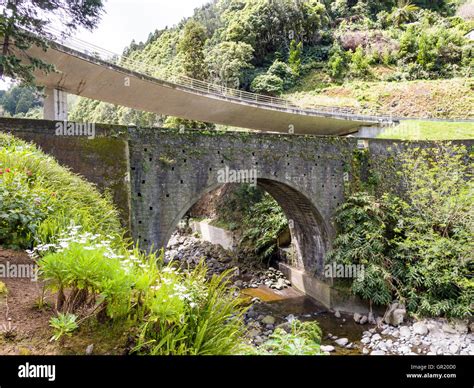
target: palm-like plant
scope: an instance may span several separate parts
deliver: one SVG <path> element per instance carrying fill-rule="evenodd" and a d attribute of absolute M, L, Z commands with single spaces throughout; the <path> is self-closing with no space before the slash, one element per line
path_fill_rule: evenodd
<path fill-rule="evenodd" d="M 411 2 L 411 0 L 398 0 L 398 7 L 393 10 L 391 14 L 391 19 L 394 23 L 398 27 L 403 24 L 413 22 L 415 19 L 416 13 L 420 8 L 416 5 Z"/>

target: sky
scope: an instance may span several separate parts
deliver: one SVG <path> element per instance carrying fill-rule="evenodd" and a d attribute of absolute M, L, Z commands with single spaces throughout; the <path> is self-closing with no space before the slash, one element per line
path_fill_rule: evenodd
<path fill-rule="evenodd" d="M 180 22 L 183 18 L 192 16 L 194 9 L 209 2 L 209 0 L 106 0 L 105 5 L 105 12 L 99 25 L 93 32 L 82 31 L 75 35 L 81 39 L 107 49 L 113 52 L 122 53 L 125 46 L 129 45 L 133 38 L 136 42 L 145 41 L 148 37 L 149 33 L 167 26 L 172 26 Z"/>
<path fill-rule="evenodd" d="M 180 22 L 183 18 L 191 16 L 195 8 L 199 7 L 209 2 L 209 0 L 105 0 L 105 11 L 97 28 L 90 32 L 83 29 L 76 32 L 73 36 L 115 53 L 121 54 L 126 46 L 128 46 L 134 38 L 136 42 L 145 41 L 148 37 L 149 33 L 167 26 L 172 26 Z M 0 89 L 8 89 L 9 83 L 0 80 Z"/>

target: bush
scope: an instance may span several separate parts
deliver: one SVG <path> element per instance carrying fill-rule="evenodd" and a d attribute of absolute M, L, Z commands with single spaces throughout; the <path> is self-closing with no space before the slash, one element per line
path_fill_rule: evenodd
<path fill-rule="evenodd" d="M 354 194 L 338 209 L 336 220 L 338 227 L 338 234 L 333 244 L 334 249 L 327 255 L 327 260 L 347 265 L 354 264 L 364 266 L 364 272 L 352 282 L 352 289 L 353 293 L 376 304 L 385 305 L 390 302 L 393 288 L 388 272 L 390 271 L 390 259 L 388 255 L 388 248 L 387 225 L 389 217 L 383 203 L 377 202 L 374 197 L 362 192 Z"/>
<path fill-rule="evenodd" d="M 244 331 L 243 316 L 245 310 L 240 299 L 234 296 L 234 291 L 230 286 L 228 271 L 218 276 L 213 276 L 210 281 L 206 282 L 207 270 L 202 263 L 191 272 L 183 273 L 178 272 L 171 267 L 166 267 L 158 276 L 152 292 L 143 300 L 146 311 L 144 322 L 140 327 L 140 333 L 135 351 L 140 354 L 163 355 L 225 355 L 234 354 L 240 351 Z"/>
<path fill-rule="evenodd" d="M 294 75 L 290 66 L 283 62 L 279 60 L 275 60 L 268 70 L 267 74 L 275 76 L 283 80 L 283 85 L 285 89 L 291 86 L 294 80 L 295 75 Z"/>
<path fill-rule="evenodd" d="M 269 260 L 274 253 L 277 247 L 277 239 L 280 233 L 288 226 L 288 222 L 281 208 L 273 198 L 269 194 L 265 193 L 260 201 L 252 205 L 246 214 L 243 223 L 244 232 L 242 238 L 242 243 L 254 248 L 256 254 L 260 256 L 263 260 Z"/>
<path fill-rule="evenodd" d="M 468 317 L 472 315 L 474 295 L 474 281 L 472 277 L 472 237 L 474 230 L 474 221 L 472 207 L 474 200 L 474 183 L 472 179 L 472 155 L 468 154 L 465 147 L 448 144 L 441 144 L 437 147 L 425 149 L 414 148 L 401 152 L 398 156 L 400 163 L 395 170 L 403 187 L 402 191 L 395 185 L 385 194 L 376 198 L 364 193 L 355 193 L 338 210 L 336 221 L 338 225 L 338 235 L 334 243 L 334 248 L 327 258 L 345 264 L 365 264 L 364 277 L 353 280 L 352 289 L 354 293 L 377 304 L 387 304 L 394 298 L 404 302 L 410 312 L 415 314 L 454 317 Z"/>
<path fill-rule="evenodd" d="M 276 96 L 280 94 L 283 90 L 283 85 L 284 83 L 282 79 L 275 75 L 264 74 L 259 76 L 258 76 L 252 81 L 251 88 L 252 91 L 257 93 L 266 94 L 272 96 Z"/>
<path fill-rule="evenodd" d="M 102 241 L 90 234 L 80 234 L 75 226 L 62 236 L 56 245 L 39 246 L 30 254 L 39 261 L 40 275 L 50 289 L 57 292 L 56 310 L 60 313 L 52 322 L 57 339 L 68 332 L 71 314 L 81 319 L 73 320 L 77 325 L 89 318 L 96 317 L 101 321 L 108 317 L 114 322 L 121 321 L 127 322 L 133 333 L 138 332 L 135 352 L 139 354 L 194 355 L 210 355 L 233 354 L 239 351 L 244 333 L 243 315 L 246 310 L 241 299 L 235 297 L 235 290 L 230 287 L 230 271 L 207 280 L 207 271 L 202 263 L 191 272 L 179 272 L 171 265 L 164 267 L 162 257 L 140 253 L 137 249 L 117 254 L 107 241 Z"/>
<path fill-rule="evenodd" d="M 99 239 L 99 235 L 93 235 L 89 233 L 79 234 L 78 227 L 71 227 L 59 239 L 57 245 L 38 246 L 34 251 L 34 255 L 42 254 L 38 261 L 40 275 L 50 289 L 57 292 L 56 310 L 65 313 L 72 313 L 87 316 L 106 309 L 109 316 L 124 315 L 129 312 L 133 280 L 124 263 L 119 260 L 123 256 L 118 256 L 110 247 L 109 241 Z"/>
<path fill-rule="evenodd" d="M 348 53 L 343 50 L 339 44 L 335 43 L 330 51 L 330 55 L 328 63 L 328 72 L 331 77 L 336 80 L 342 79 L 345 75 L 348 70 L 348 64 L 350 57 Z"/>
<path fill-rule="evenodd" d="M 259 354 L 278 355 L 314 355 L 321 354 L 320 347 L 321 337 L 322 333 L 318 323 L 313 321 L 309 322 L 302 322 L 298 320 L 293 320 L 290 324 L 289 333 L 282 328 L 278 328 L 271 334 L 269 338 L 257 351 Z"/>
<path fill-rule="evenodd" d="M 352 77 L 367 79 L 371 74 L 368 56 L 364 52 L 363 48 L 359 46 L 353 54 L 352 54 L 350 66 L 350 72 Z"/>
<path fill-rule="evenodd" d="M 3 198 L 0 202 L 0 244 L 22 248 L 30 247 L 35 243 L 47 243 L 52 241 L 73 222 L 92 234 L 99 234 L 121 245 L 122 230 L 119 219 L 118 213 L 108 195 L 101 195 L 94 186 L 58 164 L 54 158 L 46 155 L 34 146 L 7 134 L 0 133 L 0 169 L 3 173 L 0 177 L 0 194 Z"/>
<path fill-rule="evenodd" d="M 51 212 L 52 198 L 39 188 L 33 186 L 32 181 L 33 179 L 32 174 L 29 170 L 21 171 L 6 167 L 2 170 L 0 166 L 0 244 L 8 248 L 20 249 L 21 248 L 29 248 L 37 235 L 38 229 L 41 224 Z"/>

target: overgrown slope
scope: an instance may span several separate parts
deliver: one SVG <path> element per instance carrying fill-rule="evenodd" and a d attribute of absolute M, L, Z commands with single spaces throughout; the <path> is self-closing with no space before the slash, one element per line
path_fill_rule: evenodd
<path fill-rule="evenodd" d="M 174 27 L 152 33 L 146 43 L 132 43 L 124 52 L 125 57 L 152 66 L 157 77 L 165 78 L 179 74 L 227 86 L 270 95 L 278 95 L 298 91 L 289 95 L 292 100 L 307 105 L 322 103 L 353 106 L 357 112 L 384 114 L 391 113 L 403 116 L 462 118 L 472 116 L 472 92 L 473 44 L 465 35 L 474 28 L 473 16 L 469 11 L 472 1 L 447 0 L 402 2 L 391 0 L 368 1 L 364 0 L 316 0 L 296 2 L 289 0 L 269 1 L 263 0 L 216 0 L 195 11 L 194 15 Z M 89 100 L 81 99 L 71 114 L 71 119 L 126 124 L 175 126 L 182 121 Z M 185 121 L 185 126 L 196 127 L 204 124 Z M 320 96 L 313 91 L 329 87 Z M 417 80 L 431 80 L 418 83 Z"/>

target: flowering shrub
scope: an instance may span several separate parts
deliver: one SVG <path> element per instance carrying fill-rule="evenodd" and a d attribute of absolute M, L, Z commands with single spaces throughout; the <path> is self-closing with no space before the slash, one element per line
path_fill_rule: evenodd
<path fill-rule="evenodd" d="M 72 221 L 76 224 L 80 224 L 85 231 L 110 237 L 115 243 L 122 243 L 122 231 L 117 211 L 108 197 L 101 195 L 93 185 L 58 164 L 55 159 L 38 150 L 35 146 L 18 139 L 8 134 L 0 133 L 0 245 L 16 248 L 31 248 L 34 244 L 52 242 Z"/>
<path fill-rule="evenodd" d="M 76 314 L 79 318 L 78 323 L 101 312 L 111 319 L 127 318 L 131 324 L 139 327 L 135 351 L 140 354 L 232 354 L 239 347 L 244 329 L 242 315 L 244 311 L 241 300 L 234 297 L 234 290 L 229 287 L 228 272 L 206 281 L 206 269 L 202 263 L 191 272 L 180 272 L 171 265 L 163 266 L 162 257 L 140 253 L 138 249 L 117 253 L 110 242 L 88 232 L 81 232 L 80 226 L 72 226 L 59 236 L 56 243 L 40 245 L 29 251 L 30 256 L 38 262 L 41 277 L 46 281 L 48 287 L 57 293 L 56 310 L 63 314 Z"/>
<path fill-rule="evenodd" d="M 40 245 L 30 252 L 33 258 L 39 258 L 38 263 L 41 275 L 49 288 L 57 292 L 56 310 L 67 313 L 76 313 L 80 311 L 86 316 L 94 312 L 106 309 L 110 317 L 120 313 L 125 315 L 128 311 L 130 302 L 130 292 L 133 282 L 128 266 L 119 260 L 122 256 L 116 254 L 110 246 L 110 242 L 106 240 L 99 240 L 99 236 L 86 233 L 80 234 L 78 226 L 73 226 L 59 238 L 56 244 Z"/>
<path fill-rule="evenodd" d="M 13 170 L 9 168 L 2 168 L 0 163 L 0 244 L 8 248 L 26 248 L 31 246 L 40 224 L 51 212 L 51 201 L 47 194 L 40 189 L 32 188 L 30 183 L 31 175 L 30 171 Z"/>

